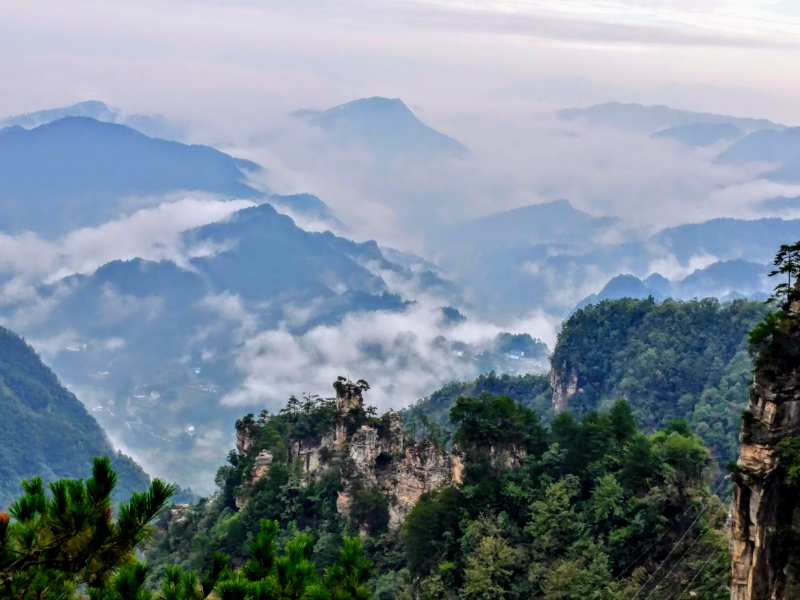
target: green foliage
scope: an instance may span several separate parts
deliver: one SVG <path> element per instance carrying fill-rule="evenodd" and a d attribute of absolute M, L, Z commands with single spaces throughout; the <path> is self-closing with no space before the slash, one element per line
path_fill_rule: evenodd
<path fill-rule="evenodd" d="M 785 474 L 784 479 L 785 483 L 790 486 L 797 486 L 800 482 L 800 436 L 794 436 L 781 441 L 778 446 L 778 450 L 781 467 Z"/>
<path fill-rule="evenodd" d="M 499 375 L 491 371 L 470 382 L 453 382 L 448 384 L 404 411 L 404 419 L 408 424 L 422 415 L 426 416 L 431 423 L 435 423 L 445 430 L 450 427 L 450 411 L 459 397 L 479 397 L 484 393 L 499 396 L 508 396 L 536 411 L 543 417 L 548 417 L 552 400 L 552 391 L 546 377 L 539 375 L 512 376 L 507 374 Z"/>
<path fill-rule="evenodd" d="M 297 600 L 301 599 L 320 600 L 369 600 L 372 593 L 366 584 L 372 567 L 371 562 L 362 555 L 361 544 L 357 538 L 346 538 L 343 543 L 338 562 L 326 569 L 320 578 L 314 563 L 309 560 L 313 549 L 313 539 L 307 535 L 299 535 L 286 542 L 282 556 L 276 552 L 278 525 L 275 521 L 262 520 L 258 536 L 250 545 L 251 557 L 240 572 L 223 572 L 214 588 L 220 600 L 234 600 L 250 598 L 261 598 L 273 600 Z"/>
<path fill-rule="evenodd" d="M 376 489 L 366 490 L 360 489 L 355 491 L 350 513 L 351 518 L 358 524 L 366 528 L 369 534 L 375 536 L 386 531 L 390 519 L 389 512 L 389 499 L 380 491 Z"/>
<path fill-rule="evenodd" d="M 776 255 L 774 261 L 775 268 L 770 274 L 770 276 L 776 276 L 780 275 L 785 276 L 787 280 L 776 285 L 771 301 L 784 309 L 788 308 L 792 300 L 798 296 L 797 283 L 800 279 L 800 241 L 790 245 L 782 245 Z"/>
<path fill-rule="evenodd" d="M 115 570 L 129 562 L 136 548 L 148 535 L 148 524 L 165 507 L 175 488 L 155 479 L 147 492 L 134 492 L 129 501 L 120 505 L 116 522 L 112 520 L 111 495 L 118 479 L 107 458 L 96 458 L 93 464 L 92 477 L 86 481 L 66 479 L 50 482 L 48 495 L 40 478 L 36 477 L 22 484 L 25 494 L 12 504 L 8 513 L 0 513 L 0 596 L 14 598 L 66 598 L 79 586 L 88 585 L 99 590 L 109 585 L 105 598 L 140 598 L 141 586 L 146 578 L 146 568 L 136 565 L 122 570 L 116 578 L 112 578 Z"/>
<path fill-rule="evenodd" d="M 724 536 L 718 535 L 725 523 L 718 504 L 705 486 L 705 472 L 710 463 L 708 451 L 684 422 L 674 421 L 664 430 L 648 437 L 640 433 L 629 404 L 621 400 L 604 413 L 590 411 L 579 420 L 566 413 L 556 417 L 548 431 L 537 423 L 532 429 L 526 427 L 525 406 L 508 407 L 506 398 L 483 397 L 478 399 L 458 399 L 452 415 L 459 428 L 454 436 L 465 460 L 467 476 L 461 488 L 449 487 L 421 499 L 404 522 L 402 533 L 409 568 L 427 594 L 439 589 L 434 597 L 586 599 L 628 600 L 644 581 L 640 574 L 652 572 L 689 528 L 696 528 L 678 544 L 679 551 L 667 564 L 667 569 L 646 592 L 664 600 L 687 584 L 685 564 L 699 565 L 712 550 L 724 550 Z M 502 464 L 486 465 L 484 449 L 497 458 L 502 444 L 519 443 L 519 431 L 535 432 L 535 443 L 526 442 L 527 456 L 518 468 Z M 712 581 L 697 582 L 697 589 L 725 590 L 727 572 L 717 570 Z M 443 586 L 441 565 L 447 565 L 448 584 Z"/>
<path fill-rule="evenodd" d="M 343 518 L 337 510 L 337 499 L 343 488 L 342 471 L 352 467 L 332 448 L 318 454 L 321 469 L 309 474 L 297 456 L 298 448 L 318 447 L 322 437 L 339 427 L 352 432 L 366 424 L 376 428 L 381 436 L 388 435 L 388 420 L 375 417 L 373 408 L 358 406 L 341 415 L 334 399 L 305 396 L 301 399 L 294 398 L 277 414 L 262 413 L 256 418 L 250 414 L 237 422 L 237 429 L 250 440 L 251 446 L 246 454 L 230 453 L 229 464 L 218 469 L 216 481 L 221 493 L 199 503 L 186 512 L 179 522 L 161 522 L 159 537 L 145 552 L 154 569 L 154 577 L 161 579 L 166 565 L 176 563 L 190 570 L 205 571 L 212 551 L 222 551 L 229 555 L 233 566 L 244 566 L 251 552 L 250 543 L 259 536 L 262 520 L 276 521 L 285 538 L 281 543 L 296 533 L 311 534 L 316 541 L 311 547 L 311 560 L 321 569 L 331 566 L 337 559 L 342 540 L 352 534 L 354 526 L 375 537 L 386 530 L 389 518 L 389 499 L 376 490 L 354 483 L 354 501 L 349 519 Z M 341 394 L 366 392 L 370 384 L 362 380 L 353 384 L 342 378 L 334 384 Z M 266 450 L 272 455 L 271 465 L 263 476 L 254 481 L 253 472 L 256 457 Z M 394 459 L 390 454 L 380 458 L 388 465 Z"/>
<path fill-rule="evenodd" d="M 119 477 L 119 484 L 115 490 L 114 502 L 125 500 L 133 490 L 143 491 L 148 487 L 148 477 L 131 459 L 114 451 L 102 429 L 78 399 L 61 385 L 54 373 L 44 365 L 31 347 L 11 331 L 0 327 L 0 429 L 3 433 L 3 440 L 0 446 L 0 509 L 8 506 L 15 498 L 20 480 L 39 476 L 45 484 L 62 478 L 76 478 L 89 471 L 96 456 L 108 456 Z"/>
<path fill-rule="evenodd" d="M 539 423 L 538 415 L 532 410 L 518 403 L 510 396 L 493 396 L 485 392 L 479 398 L 463 397 L 458 398 L 450 414 L 451 421 L 458 429 L 453 441 L 458 444 L 468 448 L 474 448 L 482 444 L 486 447 L 516 445 L 525 447 L 543 440 L 544 432 Z"/>
<path fill-rule="evenodd" d="M 719 462 L 723 464 L 737 455 L 740 414 L 749 399 L 749 388 L 753 366 L 748 355 L 748 332 L 770 312 L 764 304 L 739 300 L 721 305 L 715 298 L 687 302 L 624 299 L 604 301 L 577 311 L 564 323 L 551 363 L 564 384 L 575 375 L 579 392 L 569 400 L 569 410 L 579 415 L 596 408 L 608 408 L 617 398 L 627 398 L 636 416 L 648 430 L 664 428 L 671 420 L 682 419 L 706 442 Z M 755 337 L 762 335 L 756 327 Z"/>
<path fill-rule="evenodd" d="M 710 455 L 686 421 L 669 420 L 662 430 L 648 436 L 641 432 L 631 404 L 623 400 L 610 405 L 607 411 L 589 410 L 579 418 L 567 413 L 556 416 L 549 426 L 542 424 L 536 411 L 505 396 L 482 394 L 452 398 L 453 447 L 463 463 L 463 482 L 422 494 L 398 532 L 387 528 L 391 498 L 353 476 L 352 465 L 335 452 L 316 472 L 304 473 L 290 461 L 288 448 L 296 444 L 296 428 L 302 417 L 313 430 L 316 418 L 326 419 L 323 399 L 248 423 L 252 447 L 243 457 L 236 454 L 218 476 L 221 493 L 191 509 L 178 521 L 162 523 L 158 541 L 145 551 L 155 578 L 164 581 L 166 564 L 177 563 L 186 570 L 210 571 L 210 550 L 229 552 L 231 568 L 240 568 L 236 577 L 219 579 L 221 598 L 266 597 L 271 587 L 255 592 L 252 579 L 264 580 L 279 561 L 274 548 L 283 546 L 298 566 L 283 587 L 315 597 L 328 597 L 314 586 L 307 562 L 316 564 L 315 575 L 328 588 L 345 586 L 357 598 L 366 584 L 375 589 L 375 597 L 390 600 L 480 598 L 519 600 L 530 598 L 628 600 L 678 544 L 664 571 L 645 592 L 660 600 L 679 593 L 711 552 L 724 548 L 724 514 L 706 486 Z M 364 569 L 354 569 L 336 585 L 334 577 L 355 526 L 363 537 L 363 557 L 373 562 L 370 581 Z M 698 577 L 692 588 L 715 598 L 727 579 L 723 564 L 708 576 Z M 354 420 L 372 425 L 381 437 L 389 434 L 389 422 L 362 411 L 335 417 L 339 429 Z M 436 424 L 422 413 L 413 420 L 419 444 L 434 443 Z M 269 471 L 253 484 L 251 474 L 255 457 L 266 448 L 274 455 Z M 352 500 L 347 520 L 338 514 L 336 502 L 346 480 Z M 388 468 L 399 457 L 386 450 L 376 458 L 376 469 Z M 264 529 L 262 519 L 278 522 Z M 520 381 L 507 377 L 503 387 Z"/>
<path fill-rule="evenodd" d="M 229 569 L 229 556 L 218 552 L 214 554 L 208 569 L 202 578 L 178 565 L 165 566 L 159 593 L 155 595 L 147 586 L 151 567 L 135 560 L 135 550 L 150 532 L 148 524 L 165 507 L 175 488 L 155 479 L 147 492 L 133 494 L 128 502 L 121 505 L 117 521 L 112 521 L 110 497 L 116 483 L 116 475 L 106 457 L 94 460 L 93 476 L 84 484 L 81 480 L 59 480 L 50 484 L 48 497 L 40 478 L 23 482 L 24 495 L 13 504 L 9 513 L 0 513 L 0 598 L 51 600 L 86 597 L 80 593 L 84 588 L 90 600 L 203 600 L 212 596 L 221 600 L 246 599 L 291 600 L 370 600 L 371 591 L 367 583 L 373 564 L 363 556 L 360 539 L 344 538 L 336 562 L 320 573 L 310 559 L 313 543 L 310 535 L 297 535 L 286 541 L 282 555 L 276 551 L 279 528 L 277 521 L 261 520 L 258 535 L 249 543 L 250 557 L 239 572 Z"/>

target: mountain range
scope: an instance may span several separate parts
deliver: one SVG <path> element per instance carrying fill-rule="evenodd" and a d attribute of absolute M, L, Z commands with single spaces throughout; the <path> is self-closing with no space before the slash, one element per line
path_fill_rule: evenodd
<path fill-rule="evenodd" d="M 657 273 L 642 279 L 629 274 L 615 276 L 598 293 L 590 295 L 577 304 L 575 310 L 606 300 L 627 298 L 644 299 L 650 297 L 659 300 L 670 298 L 681 300 L 710 297 L 716 297 L 723 301 L 745 298 L 752 300 L 766 300 L 770 294 L 766 291 L 770 288 L 768 273 L 773 269 L 768 265 L 738 259 L 716 262 L 703 269 L 698 269 L 685 277 L 674 282 Z"/>
<path fill-rule="evenodd" d="M 630 287 L 633 297 L 667 297 L 691 298 L 706 295 L 726 298 L 730 294 L 757 297 L 771 288 L 765 277 L 777 247 L 783 243 L 792 243 L 800 230 L 800 220 L 769 218 L 750 220 L 725 218 L 667 228 L 655 233 L 628 231 L 620 220 L 606 217 L 594 217 L 561 200 L 498 213 L 460 225 L 441 236 L 444 257 L 440 262 L 446 271 L 468 281 L 482 309 L 494 314 L 520 313 L 538 307 L 560 315 L 567 315 L 582 298 L 592 297 L 618 275 L 626 273 L 642 278 L 654 272 L 670 282 L 659 289 L 644 290 L 639 286 Z M 613 282 L 611 289 L 618 289 L 608 297 L 620 297 L 619 286 L 625 287 L 624 280 Z"/>
<path fill-rule="evenodd" d="M 126 126 L 85 117 L 67 117 L 27 130 L 19 126 L 0 130 L 0 229 L 11 234 L 27 230 L 53 237 L 77 228 L 95 225 L 118 217 L 123 209 L 151 205 L 166 194 L 192 191 L 241 198 L 258 198 L 263 194 L 248 184 L 248 174 L 260 169 L 255 163 L 234 158 L 208 146 L 193 146 L 149 137 Z"/>
<path fill-rule="evenodd" d="M 103 102 L 95 100 L 90 100 L 67 106 L 36 111 L 19 115 L 14 115 L 0 119 L 0 129 L 8 127 L 19 127 L 30 129 L 67 117 L 83 117 L 92 118 L 100 121 L 119 124 L 128 126 L 150 137 L 178 140 L 185 136 L 184 128 L 180 125 L 169 121 L 160 115 L 131 114 L 125 113 L 121 109 L 109 106 Z"/>
<path fill-rule="evenodd" d="M 568 316 L 577 304 L 619 297 L 761 297 L 768 287 L 763 276 L 778 244 L 795 241 L 800 221 L 719 219 L 665 229 L 655 234 L 631 229 L 618 217 L 589 214 L 562 200 L 520 207 L 436 228 L 428 243 L 436 262 L 412 253 L 348 239 L 347 227 L 319 197 L 309 193 L 277 194 L 252 182 L 263 174 L 259 166 L 211 148 L 152 138 L 114 120 L 115 110 L 95 104 L 24 116 L 0 132 L 0 230 L 8 234 L 31 230 L 47 238 L 104 222 L 170 195 L 187 192 L 250 200 L 258 204 L 224 219 L 180 233 L 181 259 L 154 261 L 142 257 L 108 262 L 95 270 L 35 284 L 36 301 L 4 298 L 0 318 L 47 351 L 54 369 L 75 389 L 116 441 L 145 455 L 170 455 L 163 472 L 197 474 L 219 461 L 211 435 L 237 414 L 219 401 L 242 383 L 241 350 L 265 331 L 291 339 L 323 326 L 328 336 L 349 316 L 367 321 L 373 313 L 402 316 L 432 298 L 445 310 L 432 326 L 436 353 L 478 369 L 495 369 L 497 357 L 515 353 L 488 349 L 491 360 L 481 361 L 484 342 L 467 344 L 451 333 L 467 314 L 504 323 L 542 309 L 557 317 Z M 400 99 L 368 98 L 323 111 L 299 111 L 293 115 L 324 134 L 335 147 L 358 147 L 379 162 L 465 157 L 468 151 L 459 142 L 426 126 Z M 696 147 L 741 137 L 731 148 L 765 132 L 791 146 L 792 130 L 767 121 L 717 117 L 673 109 L 614 106 L 587 112 L 589 119 L 634 117 L 631 126 Z M 353 350 L 376 364 L 388 358 L 387 347 L 365 337 Z M 396 357 L 397 369 L 406 368 L 410 359 L 404 348 Z M 438 363 L 426 355 L 427 367 L 436 370 Z M 568 119 L 585 117 L 567 112 Z"/>
<path fill-rule="evenodd" d="M 651 137 L 655 139 L 671 139 L 686 147 L 695 148 L 713 146 L 720 143 L 732 142 L 741 138 L 745 135 L 741 129 L 733 124 L 727 123 L 692 123 L 676 125 L 652 134 Z"/>
<path fill-rule="evenodd" d="M 173 453 L 163 468 L 172 475 L 205 465 L 174 453 L 175 448 L 192 449 L 198 438 L 233 415 L 218 400 L 240 383 L 242 376 L 236 365 L 236 351 L 245 340 L 259 332 L 281 329 L 288 335 L 300 335 L 316 326 L 337 324 L 348 314 L 378 311 L 403 312 L 414 301 L 392 293 L 384 274 L 421 292 L 456 297 L 459 290 L 430 270 L 415 271 L 386 260 L 376 242 L 357 243 L 328 232 L 312 233 L 301 229 L 290 219 L 266 203 L 234 213 L 230 218 L 184 232 L 183 245 L 188 248 L 204 248 L 204 252 L 182 264 L 137 259 L 107 263 L 90 274 L 74 275 L 38 288 L 39 300 L 50 308 L 47 313 L 23 326 L 25 335 L 54 345 L 52 364 L 82 395 L 106 429 L 142 454 L 160 447 Z M 0 317 L 13 322 L 17 316 L 27 314 L 27 301 L 4 305 Z"/>
<path fill-rule="evenodd" d="M 567 121 L 582 121 L 592 125 L 608 127 L 633 132 L 652 133 L 676 126 L 699 125 L 732 125 L 747 133 L 763 130 L 779 131 L 785 129 L 783 125 L 764 119 L 755 119 L 676 109 L 664 105 L 648 106 L 632 103 L 627 104 L 616 102 L 610 102 L 582 108 L 569 108 L 558 111 L 556 116 Z"/>

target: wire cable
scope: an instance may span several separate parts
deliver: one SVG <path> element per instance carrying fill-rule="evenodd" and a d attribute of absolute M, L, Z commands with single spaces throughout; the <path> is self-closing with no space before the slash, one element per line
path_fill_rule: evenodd
<path fill-rule="evenodd" d="M 663 539 L 667 534 L 671 532 L 675 525 L 679 523 L 682 518 L 692 510 L 695 506 L 690 506 L 687 510 L 676 518 L 670 526 L 670 527 L 665 530 L 660 537 L 655 540 L 646 550 L 635 559 L 614 579 L 612 583 L 615 583 L 621 579 L 638 561 L 649 553 L 651 549 Z M 726 475 L 722 480 L 715 490 L 712 496 L 716 495 L 716 494 L 730 475 Z M 712 486 L 717 483 L 722 473 L 719 473 L 712 484 Z M 711 498 L 710 497 L 704 506 L 700 514 L 702 513 L 710 502 Z"/>
<path fill-rule="evenodd" d="M 633 600 L 643 591 L 653 578 L 661 569 L 666 563 L 675 551 L 680 543 L 685 539 L 689 532 L 699 520 L 711 501 L 710 497 L 701 512 L 700 512 L 681 537 L 675 544 L 672 549 L 663 561 L 659 565 L 657 568 L 650 576 L 631 599 Z M 728 474 L 717 489 L 719 489 L 730 476 Z"/>
<path fill-rule="evenodd" d="M 683 590 L 676 600 L 681 600 L 686 593 L 691 587 L 695 581 L 705 569 L 715 555 L 724 548 L 715 548 L 709 556 L 707 560 L 701 566 L 695 575 L 689 583 Z"/>
<path fill-rule="evenodd" d="M 686 550 L 662 579 L 660 583 L 651 591 L 645 599 L 647 600 L 661 587 L 671 574 L 684 560 L 689 552 L 703 535 L 701 531 L 698 535 Z M 711 518 L 713 520 L 725 506 L 724 501 Z"/>

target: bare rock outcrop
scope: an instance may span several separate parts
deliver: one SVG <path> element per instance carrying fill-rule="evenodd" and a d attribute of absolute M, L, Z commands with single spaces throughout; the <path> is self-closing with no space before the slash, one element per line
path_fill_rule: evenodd
<path fill-rule="evenodd" d="M 340 514 L 348 515 L 354 500 L 354 491 L 358 485 L 370 489 L 377 489 L 391 499 L 389 507 L 389 528 L 397 528 L 423 494 L 443 486 L 461 482 L 462 468 L 459 458 L 427 440 L 405 443 L 402 427 L 402 418 L 398 413 L 390 412 L 388 416 L 389 430 L 380 435 L 376 428 L 365 425 L 353 435 L 348 444 L 346 458 L 351 461 L 353 472 L 346 482 L 345 488 L 339 495 L 337 506 Z"/>
<path fill-rule="evenodd" d="M 731 516 L 732 600 L 791 600 L 798 597 L 786 586 L 798 578 L 789 566 L 796 557 L 798 548 L 788 541 L 800 535 L 800 500 L 796 488 L 787 484 L 785 466 L 781 464 L 780 442 L 800 435 L 800 360 L 767 359 L 763 355 L 757 358 L 752 390 L 741 433 L 741 449 L 735 473 Z M 783 320 L 785 335 L 781 333 L 781 357 L 789 347 L 789 355 L 798 356 L 790 350 L 800 348 L 800 307 L 795 300 Z"/>
<path fill-rule="evenodd" d="M 569 401 L 574 395 L 580 391 L 578 387 L 578 374 L 571 370 L 562 381 L 562 376 L 556 368 L 555 364 L 553 364 L 548 376 L 550 385 L 553 391 L 553 398 L 552 403 L 553 409 L 556 414 L 563 412 L 567 410 Z"/>
<path fill-rule="evenodd" d="M 256 456 L 254 462 L 251 472 L 251 481 L 254 483 L 262 479 L 267 473 L 273 461 L 273 455 L 270 451 L 265 449 L 260 451 Z"/>
<path fill-rule="evenodd" d="M 382 418 L 378 427 L 368 424 L 362 425 L 353 432 L 353 427 L 364 417 L 362 393 L 367 382 L 354 383 L 340 378 L 334 385 L 337 395 L 333 401 L 336 412 L 336 418 L 329 431 L 318 439 L 289 439 L 287 460 L 303 474 L 301 485 L 306 485 L 331 465 L 336 464 L 342 465 L 344 487 L 337 500 L 337 508 L 340 514 L 349 517 L 358 490 L 377 490 L 388 499 L 389 527 L 396 530 L 423 494 L 449 484 L 461 482 L 463 467 L 459 457 L 429 440 L 407 440 L 404 434 L 402 416 L 392 410 Z M 269 450 L 263 449 L 254 457 L 249 476 L 240 487 L 235 499 L 238 509 L 244 508 L 255 483 L 266 476 L 275 458 Z M 237 423 L 236 449 L 241 459 L 251 453 L 259 426 L 249 416 Z M 500 464 L 517 465 L 525 457 L 516 452 L 504 452 L 495 457 Z M 362 415 L 354 420 L 353 414 Z"/>
<path fill-rule="evenodd" d="M 191 509 L 191 505 L 187 503 L 180 503 L 172 506 L 166 515 L 168 525 L 177 524 L 184 524 L 187 522 Z"/>
<path fill-rule="evenodd" d="M 236 446 L 237 452 L 240 457 L 245 457 L 253 446 L 254 440 L 254 436 L 257 430 L 257 425 L 252 418 L 252 415 L 249 415 L 236 423 Z"/>

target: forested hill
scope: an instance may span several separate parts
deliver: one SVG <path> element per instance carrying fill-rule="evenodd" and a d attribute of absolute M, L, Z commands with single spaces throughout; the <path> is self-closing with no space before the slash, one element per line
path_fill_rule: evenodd
<path fill-rule="evenodd" d="M 728 563 L 724 505 L 714 493 L 724 494 L 727 478 L 710 475 L 709 452 L 683 422 L 675 422 L 653 435 L 642 434 L 627 403 L 619 402 L 603 413 L 592 411 L 579 420 L 564 412 L 545 427 L 533 410 L 505 396 L 458 397 L 450 413 L 455 451 L 448 450 L 437 427 L 404 429 L 396 412 L 381 416 L 363 403 L 361 392 L 369 389 L 365 382 L 346 384 L 339 380 L 336 399 L 294 398 L 277 414 L 248 415 L 236 423 L 237 445 L 216 477 L 219 493 L 194 505 L 174 505 L 159 526 L 155 543 L 143 551 L 155 580 L 162 579 L 169 564 L 208 573 L 215 549 L 229 554 L 234 568 L 245 563 L 263 518 L 279 521 L 282 543 L 304 533 L 312 537 L 307 556 L 320 569 L 334 565 L 345 536 L 360 534 L 365 552 L 374 565 L 369 583 L 375 600 L 458 599 L 629 600 L 634 597 L 665 600 L 684 594 L 706 600 L 727 598 Z"/>
<path fill-rule="evenodd" d="M 536 410 L 539 415 L 548 420 L 552 399 L 552 390 L 546 376 L 530 374 L 516 376 L 491 372 L 469 382 L 451 382 L 403 411 L 404 420 L 408 423 L 419 421 L 424 426 L 425 422 L 433 423 L 445 429 L 450 429 L 450 411 L 459 397 L 478 397 L 484 393 L 510 397 L 530 408 Z"/>
<path fill-rule="evenodd" d="M 20 481 L 38 475 L 46 482 L 61 478 L 81 478 L 91 471 L 93 458 L 97 456 L 109 456 L 119 476 L 116 499 L 128 498 L 132 490 L 141 490 L 147 487 L 150 478 L 129 458 L 114 451 L 103 430 L 76 397 L 62 386 L 55 375 L 24 340 L 7 329 L 0 327 L 0 429 L 2 436 L 0 447 L 0 508 L 9 505 L 21 492 Z"/>
<path fill-rule="evenodd" d="M 721 462 L 733 459 L 738 451 L 738 433 L 742 411 L 747 403 L 752 370 L 747 342 L 748 332 L 770 311 L 766 304 L 741 300 L 721 304 L 716 299 L 682 302 L 670 300 L 656 302 L 652 298 L 643 300 L 626 299 L 605 301 L 576 311 L 564 324 L 552 357 L 551 382 L 554 388 L 555 409 L 581 414 L 593 409 L 607 407 L 620 398 L 626 398 L 644 427 L 650 429 L 662 428 L 672 419 L 685 419 L 695 433 L 701 436 Z"/>
<path fill-rule="evenodd" d="M 404 411 L 404 419 L 424 427 L 430 422 L 447 430 L 449 412 L 459 396 L 477 397 L 486 392 L 497 395 L 507 395 L 538 412 L 544 421 L 551 420 L 553 410 L 580 415 L 592 409 L 607 408 L 620 399 L 627 399 L 644 428 L 651 431 L 664 427 L 673 419 L 685 419 L 695 433 L 702 437 L 721 465 L 735 457 L 738 450 L 738 434 L 741 413 L 747 402 L 753 366 L 747 348 L 747 334 L 770 310 L 764 303 L 741 300 L 722 304 L 714 299 L 657 302 L 652 299 L 609 300 L 577 310 L 564 324 L 552 357 L 550 378 L 536 375 L 513 376 L 490 373 L 469 382 L 451 382 Z"/>

